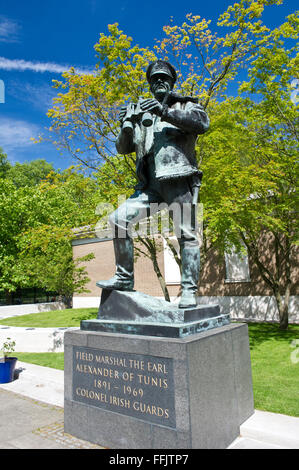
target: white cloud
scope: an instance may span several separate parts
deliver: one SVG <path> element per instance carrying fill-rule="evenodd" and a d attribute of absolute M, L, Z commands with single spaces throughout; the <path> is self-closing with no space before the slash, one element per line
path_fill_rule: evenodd
<path fill-rule="evenodd" d="M 29 103 L 35 108 L 44 112 L 44 113 L 52 106 L 52 102 L 53 98 L 57 96 L 57 90 L 53 89 L 52 83 L 48 81 L 44 82 L 43 80 L 34 80 L 34 84 L 17 79 L 9 82 L 6 90 L 8 95 L 12 96 L 18 100 Z"/>
<path fill-rule="evenodd" d="M 38 137 L 39 131 L 38 126 L 31 123 L 25 121 L 5 118 L 1 117 L 0 120 L 0 146 L 8 153 L 12 151 L 19 150 L 23 148 L 28 146 L 33 145 L 32 137 Z"/>
<path fill-rule="evenodd" d="M 16 22 L 7 18 L 3 16 L 0 16 L 0 42 L 18 42 L 19 40 L 18 36 L 19 26 Z"/>
<path fill-rule="evenodd" d="M 42 73 L 47 72 L 59 74 L 69 70 L 71 66 L 49 62 L 43 62 L 27 61 L 20 59 L 9 59 L 4 57 L 0 57 L 0 69 L 10 71 L 30 71 Z M 87 68 L 81 67 L 75 67 L 76 73 L 80 74 L 89 73 L 93 73 L 93 71 Z"/>

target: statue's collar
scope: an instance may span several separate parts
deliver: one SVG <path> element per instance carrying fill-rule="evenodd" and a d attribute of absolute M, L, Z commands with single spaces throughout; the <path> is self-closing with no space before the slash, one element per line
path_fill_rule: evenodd
<path fill-rule="evenodd" d="M 170 105 L 177 103 L 175 102 L 185 103 L 189 101 L 190 101 L 197 104 L 199 99 L 191 96 L 183 96 L 178 94 L 174 92 L 170 92 L 166 101 L 166 104 L 172 106 Z"/>

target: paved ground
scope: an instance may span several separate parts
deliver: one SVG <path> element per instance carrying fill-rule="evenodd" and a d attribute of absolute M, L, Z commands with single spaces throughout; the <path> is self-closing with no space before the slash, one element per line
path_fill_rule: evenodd
<path fill-rule="evenodd" d="M 0 449 L 100 449 L 102 448 L 93 444 L 76 438 L 64 432 L 64 412 L 63 408 L 64 394 L 64 371 L 53 369 L 17 361 L 16 380 L 10 383 L 0 385 Z"/>
<path fill-rule="evenodd" d="M 6 340 L 7 336 L 11 338 L 16 342 L 16 350 L 24 352 L 64 352 L 63 340 L 65 331 L 68 330 L 79 329 L 77 328 L 65 328 L 61 327 L 51 328 L 18 327 L 7 326 L 1 325 L 1 317 L 0 320 L 0 345 Z"/>
<path fill-rule="evenodd" d="M 63 413 L 63 408 L 58 407 L 41 402 L 6 390 L 0 389 L 0 413 L 1 417 L 0 428 L 0 449 L 102 449 L 100 447 L 85 441 L 80 440 L 64 432 Z"/>
<path fill-rule="evenodd" d="M 80 440 L 63 432 L 64 371 L 48 368 L 26 363 L 17 362 L 18 378 L 9 384 L 0 384 L 0 449 L 102 449 L 100 447 L 85 441 Z M 273 413 L 269 413 L 256 410 L 253 416 L 246 421 L 241 427 L 241 435 L 231 444 L 230 449 L 299 449 L 299 418 L 291 417 Z"/>
<path fill-rule="evenodd" d="M 22 315 L 25 313 L 21 310 L 20 312 L 14 311 L 13 313 L 8 310 L 7 307 L 0 307 L 0 345 L 5 341 L 7 337 L 13 338 L 16 343 L 16 350 L 24 352 L 64 352 L 63 341 L 64 334 L 66 330 L 80 329 L 76 327 L 67 328 L 65 327 L 44 328 L 26 327 L 19 327 L 9 326 L 1 324 L 1 320 Z M 32 312 L 36 314 L 41 312 Z M 9 311 L 4 312 L 5 309 Z"/>
<path fill-rule="evenodd" d="M 64 381 L 64 371 L 39 366 L 17 361 L 17 379 L 7 384 L 0 384 L 0 449 L 101 449 L 103 448 L 79 439 L 63 432 Z M 299 449 L 299 418 L 264 412 L 256 410 L 253 416 L 248 419 L 241 427 L 239 437 L 231 444 L 230 449 Z M 0 324 L 0 340 L 5 340 L 8 336 L 18 340 L 17 349 L 24 351 L 56 351 L 63 350 L 63 344 L 62 340 L 65 328 L 48 329 L 8 327 Z M 6 317 L 12 315 L 7 313 Z"/>

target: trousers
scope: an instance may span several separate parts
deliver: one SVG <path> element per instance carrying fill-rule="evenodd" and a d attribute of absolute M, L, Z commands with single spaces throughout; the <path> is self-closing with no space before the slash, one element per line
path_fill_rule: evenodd
<path fill-rule="evenodd" d="M 181 267 L 181 285 L 184 292 L 195 294 L 199 278 L 200 256 L 199 244 L 196 232 L 196 224 L 194 206 L 192 202 L 192 190 L 190 178 L 187 177 L 169 180 L 159 180 L 154 177 L 154 165 L 150 164 L 148 168 L 148 186 L 143 190 L 138 190 L 112 213 L 109 218 L 114 234 L 113 238 L 116 267 L 116 279 L 132 287 L 134 280 L 134 256 L 132 235 L 133 227 L 141 220 L 159 211 L 164 202 L 169 210 L 173 223 L 174 231 L 180 245 Z M 103 285 L 98 282 L 99 287 Z"/>
<path fill-rule="evenodd" d="M 194 209 L 192 205 L 192 197 L 191 177 L 186 177 L 173 179 L 159 180 L 155 177 L 154 170 L 154 161 L 152 155 L 147 162 L 148 186 L 143 190 L 136 190 L 134 194 L 118 207 L 118 209 L 108 218 L 113 230 L 114 238 L 126 238 L 131 237 L 134 227 L 139 221 L 155 214 L 165 208 L 169 210 L 169 215 L 173 222 L 174 232 L 180 245 L 186 247 L 198 247 L 198 241 L 196 233 L 196 217 Z"/>

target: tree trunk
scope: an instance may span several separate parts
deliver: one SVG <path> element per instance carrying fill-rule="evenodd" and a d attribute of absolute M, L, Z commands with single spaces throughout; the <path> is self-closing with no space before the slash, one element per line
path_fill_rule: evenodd
<path fill-rule="evenodd" d="M 138 241 L 140 242 L 146 247 L 147 253 L 143 252 L 143 251 L 136 247 L 135 248 L 137 251 L 151 259 L 155 273 L 157 277 L 161 287 L 165 300 L 170 302 L 170 298 L 166 283 L 164 278 L 159 267 L 157 257 L 157 250 L 156 243 L 155 239 L 138 237 Z"/>
<path fill-rule="evenodd" d="M 12 303 L 12 293 L 7 290 L 5 290 L 5 299 L 6 305 L 11 305 Z"/>
<path fill-rule="evenodd" d="M 166 283 L 164 277 L 163 277 L 159 267 L 156 259 L 153 259 L 152 262 L 153 262 L 154 270 L 158 278 L 161 288 L 163 292 L 164 297 L 166 301 L 170 302 L 170 298 Z"/>
<path fill-rule="evenodd" d="M 283 330 L 287 330 L 288 328 L 288 306 L 284 306 L 283 310 L 280 313 L 280 322 L 279 329 Z"/>
<path fill-rule="evenodd" d="M 290 288 L 287 286 L 284 297 L 281 295 L 278 289 L 274 291 L 274 295 L 276 300 L 277 305 L 279 314 L 279 321 L 280 319 L 279 329 L 284 330 L 288 330 L 289 308 Z"/>
<path fill-rule="evenodd" d="M 151 259 L 153 264 L 154 270 L 156 274 L 162 290 L 165 300 L 170 302 L 170 298 L 166 283 L 164 278 L 159 267 L 157 257 L 157 251 L 156 242 L 155 240 L 147 239 L 148 245 L 148 249 L 151 256 Z"/>
<path fill-rule="evenodd" d="M 67 309 L 73 308 L 72 307 L 72 296 L 67 295 L 63 295 L 65 296 L 62 296 L 63 302 L 65 305 Z"/>
<path fill-rule="evenodd" d="M 252 243 L 248 242 L 244 233 L 240 232 L 242 239 L 246 246 L 248 251 L 259 270 L 260 273 L 263 279 L 273 292 L 276 302 L 279 314 L 279 322 L 280 320 L 279 328 L 282 330 L 287 330 L 288 326 L 289 309 L 289 305 L 291 285 L 291 274 L 290 255 L 291 245 L 288 237 L 285 238 L 285 250 L 279 238 L 279 234 L 274 233 L 275 241 L 275 264 L 276 270 L 272 272 L 261 262 L 259 254 L 259 247 L 258 243 Z M 284 262 L 284 271 L 286 278 L 285 284 L 283 281 L 283 275 L 282 268 Z M 282 286 L 284 286 L 284 295 L 281 295 Z"/>
<path fill-rule="evenodd" d="M 283 300 L 278 288 L 276 293 L 274 292 L 278 307 L 279 312 L 280 324 L 279 328 L 282 330 L 287 330 L 288 326 L 289 314 L 289 305 L 291 289 L 291 274 L 290 253 L 291 247 L 289 238 L 287 237 L 285 241 L 285 245 L 284 258 L 285 266 L 286 282 L 284 296 Z"/>

